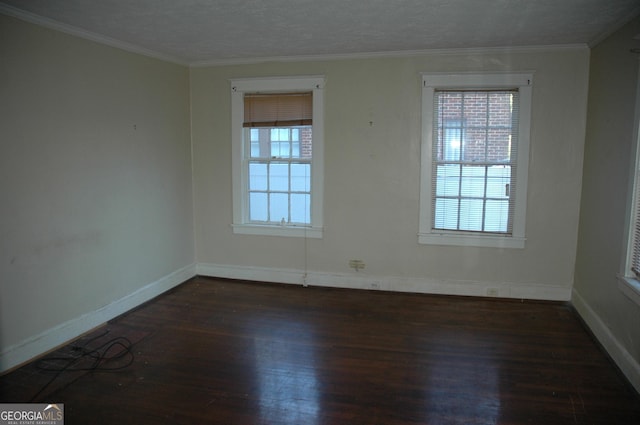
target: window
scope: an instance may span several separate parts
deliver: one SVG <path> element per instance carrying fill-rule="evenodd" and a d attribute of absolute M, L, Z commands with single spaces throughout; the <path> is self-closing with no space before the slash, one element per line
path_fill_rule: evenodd
<path fill-rule="evenodd" d="M 423 74 L 423 128 L 419 243 L 430 244 L 523 248 L 525 239 L 524 226 L 525 218 L 532 74 L 528 73 L 506 74 Z"/>
<path fill-rule="evenodd" d="M 633 157 L 634 161 L 634 166 L 631 172 L 633 176 L 633 180 L 631 181 L 629 205 L 629 214 L 625 229 L 625 233 L 627 237 L 626 257 L 623 262 L 623 271 L 618 275 L 619 289 L 630 299 L 640 306 L 640 79 L 636 92 L 636 103 L 634 119 L 633 147 L 634 147 Z"/>
<path fill-rule="evenodd" d="M 623 293 L 637 304 L 640 305 L 640 167 L 640 159 L 636 152 L 636 165 L 634 169 L 634 177 L 631 213 L 629 223 L 627 224 L 628 232 L 628 236 L 627 257 L 625 263 L 625 269 L 623 273 L 619 275 L 619 288 Z"/>
<path fill-rule="evenodd" d="M 324 79 L 320 77 L 293 77 L 289 78 L 232 79 L 233 199 L 233 227 L 235 233 L 309 237 L 322 237 L 323 107 L 323 93 Z"/>

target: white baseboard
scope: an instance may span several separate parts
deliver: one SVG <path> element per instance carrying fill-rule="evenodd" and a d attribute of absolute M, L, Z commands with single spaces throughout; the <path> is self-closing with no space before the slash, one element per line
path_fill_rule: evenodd
<path fill-rule="evenodd" d="M 4 372 L 30 360 L 66 342 L 71 340 L 96 327 L 132 309 L 195 276 L 196 272 L 196 265 L 192 264 L 169 274 L 154 282 L 150 283 L 130 294 L 103 307 L 58 325 L 26 340 L 7 348 L 0 353 L 0 372 Z"/>
<path fill-rule="evenodd" d="M 640 365 L 613 334 L 608 327 L 574 287 L 572 299 L 572 303 L 579 314 L 613 360 L 638 392 L 640 392 Z"/>
<path fill-rule="evenodd" d="M 342 273 L 307 272 L 295 269 L 281 269 L 199 263 L 196 268 L 198 275 L 236 279 L 317 286 L 357 289 L 374 289 L 391 291 L 450 295 L 473 296 L 493 296 L 501 298 L 528 299 L 563 301 L 570 301 L 571 291 L 570 285 L 558 286 L 502 282 L 468 281 L 450 280 L 427 278 L 415 278 L 391 276 L 374 276 L 362 272 Z"/>

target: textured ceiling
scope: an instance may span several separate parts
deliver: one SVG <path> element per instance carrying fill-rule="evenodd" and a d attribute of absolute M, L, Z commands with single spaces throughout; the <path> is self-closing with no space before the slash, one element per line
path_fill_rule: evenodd
<path fill-rule="evenodd" d="M 241 62 L 265 58 L 332 56 L 441 49 L 591 44 L 601 39 L 640 13 L 640 0 L 178 0 L 0 0 L 0 12 L 96 40 L 182 63 L 193 64 Z"/>

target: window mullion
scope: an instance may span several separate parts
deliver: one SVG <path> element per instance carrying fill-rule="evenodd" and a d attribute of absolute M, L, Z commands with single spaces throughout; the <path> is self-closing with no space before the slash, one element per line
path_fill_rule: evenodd
<path fill-rule="evenodd" d="M 271 214 L 271 184 L 270 180 L 271 172 L 271 159 L 267 160 L 267 169 L 266 178 L 267 182 L 266 187 L 266 195 L 267 203 L 266 201 L 267 222 L 271 222 L 272 221 Z"/>
<path fill-rule="evenodd" d="M 458 162 L 458 178 L 457 201 L 457 223 L 456 228 L 460 230 L 461 220 L 462 197 L 462 190 L 463 166 L 462 162 Z"/>
<path fill-rule="evenodd" d="M 289 127 L 288 132 L 288 153 L 287 174 L 288 178 L 287 179 L 288 186 L 287 191 L 288 223 L 291 223 L 292 213 L 292 186 L 291 182 L 292 176 L 292 172 L 291 168 L 293 161 L 293 135 L 294 129 Z"/>
<path fill-rule="evenodd" d="M 482 203 L 482 208 L 481 227 L 482 231 L 485 231 L 486 216 L 487 202 L 488 198 L 487 194 L 488 182 L 488 166 L 486 165 L 482 168 L 484 168 L 483 183 L 484 189 Z"/>
<path fill-rule="evenodd" d="M 292 176 L 291 167 L 292 161 L 291 154 L 292 156 L 291 130 L 289 130 L 289 159 L 287 165 L 287 185 L 288 183 L 287 192 L 287 204 L 288 208 L 287 213 L 288 213 L 287 222 L 291 224 L 291 218 L 292 214 L 291 205 L 292 202 L 291 197 L 292 191 L 291 180 Z"/>
<path fill-rule="evenodd" d="M 484 141 L 485 139 L 484 148 L 484 159 L 487 164 L 491 162 L 489 154 L 489 139 L 490 117 L 490 104 L 489 97 L 488 93 L 485 98 L 485 122 Z M 482 212 L 482 217 L 481 228 L 484 232 L 485 229 L 486 217 L 487 192 L 488 182 L 488 177 L 489 165 L 484 165 L 484 189 L 482 205 L 483 205 Z"/>
<path fill-rule="evenodd" d="M 463 92 L 461 98 L 460 127 L 460 148 L 458 152 L 459 169 L 458 188 L 458 195 L 457 218 L 457 224 L 456 228 L 460 229 L 461 225 L 461 221 L 462 195 L 462 187 L 463 173 L 464 165 L 462 161 L 462 155 L 464 142 L 465 114 L 465 97 L 466 93 Z"/>

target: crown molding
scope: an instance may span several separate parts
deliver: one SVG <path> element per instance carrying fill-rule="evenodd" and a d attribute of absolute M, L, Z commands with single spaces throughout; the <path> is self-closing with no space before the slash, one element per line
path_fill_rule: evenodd
<path fill-rule="evenodd" d="M 133 53 L 152 58 L 185 66 L 189 65 L 188 61 L 151 50 L 132 44 L 101 35 L 70 25 L 7 5 L 0 2 L 0 13 L 15 18 L 34 24 L 91 41 L 112 47 Z"/>
<path fill-rule="evenodd" d="M 272 57 L 237 58 L 207 60 L 190 62 L 189 66 L 193 68 L 256 64 L 270 62 L 294 62 L 374 59 L 412 57 L 434 55 L 472 55 L 495 54 L 511 54 L 535 52 L 545 52 L 590 49 L 586 42 L 576 44 L 522 46 L 487 47 L 432 49 L 391 51 L 317 55 L 276 56 Z"/>

